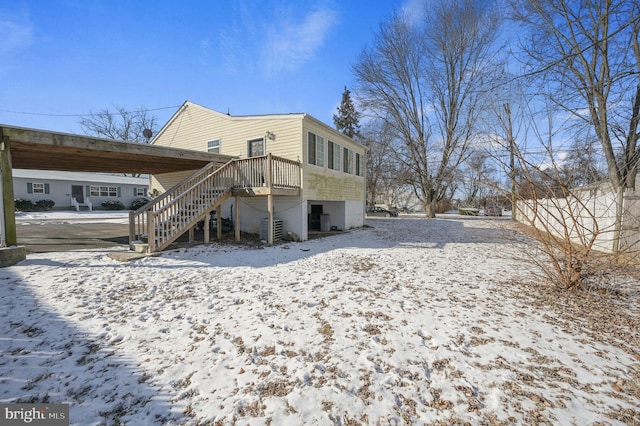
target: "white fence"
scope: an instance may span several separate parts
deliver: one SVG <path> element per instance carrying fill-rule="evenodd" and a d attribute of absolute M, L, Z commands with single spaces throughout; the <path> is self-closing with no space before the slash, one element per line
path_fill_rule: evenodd
<path fill-rule="evenodd" d="M 613 252 L 615 240 L 616 208 L 616 194 L 610 191 L 604 192 L 599 189 L 593 189 L 578 192 L 571 197 L 564 198 L 518 201 L 516 212 L 516 220 L 550 233 L 563 239 L 568 239 L 583 246 L 592 243 L 594 249 L 605 252 Z M 627 251 L 637 248 L 640 238 L 640 196 L 629 190 L 624 197 L 620 246 L 620 251 Z"/>

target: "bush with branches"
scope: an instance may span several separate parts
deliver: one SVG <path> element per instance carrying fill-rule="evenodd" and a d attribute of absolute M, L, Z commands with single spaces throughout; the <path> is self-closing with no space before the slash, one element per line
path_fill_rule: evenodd
<path fill-rule="evenodd" d="M 39 200 L 34 203 L 34 207 L 36 211 L 48 211 L 52 209 L 56 203 L 52 200 L 45 199 L 47 200 Z"/>
<path fill-rule="evenodd" d="M 131 210 L 137 210 L 150 202 L 151 201 L 147 198 L 138 198 L 134 199 L 131 205 Z"/>
<path fill-rule="evenodd" d="M 34 203 L 30 200 L 26 199 L 14 199 L 15 210 L 25 212 L 42 211 L 49 211 L 54 207 L 55 203 L 53 200 L 39 200 Z"/>
<path fill-rule="evenodd" d="M 116 200 L 108 200 L 102 203 L 102 207 L 106 209 L 107 210 L 124 210 L 125 208 L 124 204 L 120 201 Z"/>
<path fill-rule="evenodd" d="M 34 206 L 32 201 L 27 199 L 21 199 L 16 199 L 14 200 L 15 210 L 18 211 L 24 212 L 28 211 L 32 211 Z"/>

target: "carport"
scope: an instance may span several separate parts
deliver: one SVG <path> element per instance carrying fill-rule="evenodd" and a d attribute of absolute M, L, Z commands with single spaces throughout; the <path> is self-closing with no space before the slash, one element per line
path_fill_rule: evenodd
<path fill-rule="evenodd" d="M 152 174 L 197 170 L 212 162 L 218 167 L 232 159 L 232 156 L 122 141 L 104 139 L 86 136 L 10 126 L 0 124 L 0 170 L 1 174 L 0 187 L 2 194 L 0 213 L 0 237 L 0 267 L 9 266 L 26 258 L 26 251 L 17 244 L 12 168 L 69 171 Z"/>

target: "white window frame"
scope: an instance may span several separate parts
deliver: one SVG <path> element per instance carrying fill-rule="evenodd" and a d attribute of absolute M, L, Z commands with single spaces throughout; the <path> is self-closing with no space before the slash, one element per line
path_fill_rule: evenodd
<path fill-rule="evenodd" d="M 32 193 L 35 194 L 45 194 L 45 184 L 41 182 L 35 182 L 33 183 L 32 184 Z"/>
<path fill-rule="evenodd" d="M 134 188 L 135 192 L 135 197 L 144 197 L 145 195 L 145 189 L 143 188 Z"/>
<path fill-rule="evenodd" d="M 96 197 L 117 197 L 118 192 L 117 187 L 113 186 L 106 186 L 90 185 L 90 196 Z"/>
<path fill-rule="evenodd" d="M 221 146 L 221 142 L 220 138 L 216 138 L 218 139 L 214 139 L 207 141 L 207 152 L 210 153 L 214 153 L 218 154 L 222 151 L 220 151 Z"/>
<path fill-rule="evenodd" d="M 343 172 L 346 173 L 350 174 L 354 174 L 354 151 L 345 147 L 343 149 Z"/>
<path fill-rule="evenodd" d="M 324 138 L 308 130 L 307 150 L 308 148 L 307 160 L 308 164 L 313 165 L 320 167 L 324 167 Z"/>
<path fill-rule="evenodd" d="M 342 147 L 338 143 L 328 140 L 328 148 L 327 157 L 328 163 L 327 167 L 333 170 L 341 171 L 342 167 L 341 160 L 341 153 Z"/>

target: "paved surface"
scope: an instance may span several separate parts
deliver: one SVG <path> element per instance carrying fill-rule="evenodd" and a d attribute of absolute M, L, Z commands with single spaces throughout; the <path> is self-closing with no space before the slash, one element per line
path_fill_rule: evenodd
<path fill-rule="evenodd" d="M 28 225 L 17 222 L 17 244 L 25 247 L 28 253 L 34 253 L 99 248 L 114 246 L 128 245 L 128 224 L 100 223 L 91 222 L 85 223 L 72 223 L 44 221 L 30 221 Z"/>

